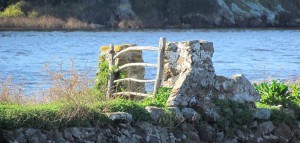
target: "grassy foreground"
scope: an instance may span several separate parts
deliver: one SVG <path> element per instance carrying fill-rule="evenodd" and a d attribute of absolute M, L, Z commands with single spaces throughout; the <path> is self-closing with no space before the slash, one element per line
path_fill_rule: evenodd
<path fill-rule="evenodd" d="M 106 82 L 101 81 L 102 85 L 96 84 L 98 87 L 90 87 L 90 80 L 85 72 L 79 73 L 73 69 L 74 67 L 72 63 L 70 71 L 49 71 L 46 65 L 46 71 L 49 75 L 51 85 L 49 89 L 45 91 L 39 92 L 39 96 L 35 96 L 27 97 L 22 94 L 22 86 L 12 84 L 12 79 L 8 78 L 6 81 L 0 82 L 0 128 L 5 129 L 13 129 L 21 127 L 29 127 L 46 129 L 50 129 L 60 127 L 83 126 L 87 127 L 90 126 L 101 126 L 110 123 L 110 120 L 103 114 L 109 112 L 127 112 L 133 116 L 134 121 L 148 121 L 151 119 L 149 113 L 145 110 L 145 106 L 152 105 L 160 107 L 165 107 L 165 104 L 170 94 L 171 89 L 162 87 L 159 90 L 157 95 L 154 99 L 146 98 L 142 100 L 134 100 L 124 99 L 117 97 L 109 100 L 105 98 Z M 106 77 L 101 80 L 107 81 Z"/>
<path fill-rule="evenodd" d="M 70 71 L 49 71 L 46 65 L 45 70 L 49 75 L 49 80 L 51 85 L 49 89 L 45 91 L 39 92 L 38 96 L 32 96 L 28 97 L 22 94 L 22 85 L 13 85 L 10 78 L 5 81 L 0 82 L 0 128 L 5 129 L 13 129 L 21 127 L 29 127 L 47 129 L 62 127 L 81 126 L 87 127 L 92 126 L 100 126 L 110 123 L 110 120 L 106 117 L 105 113 L 110 112 L 127 112 L 133 116 L 134 121 L 151 121 L 150 115 L 145 109 L 146 106 L 156 106 L 165 109 L 165 115 L 158 123 L 165 126 L 170 127 L 174 126 L 173 114 L 168 111 L 166 107 L 167 100 L 171 92 L 170 88 L 161 87 L 158 91 L 158 93 L 154 99 L 147 98 L 134 100 L 118 97 L 109 100 L 105 98 L 106 85 L 107 81 L 106 70 L 101 70 L 102 74 L 98 74 L 97 81 L 94 87 L 91 88 L 91 83 L 87 73 L 76 72 L 72 63 Z M 271 120 L 276 123 L 281 122 L 292 123 L 297 120 L 300 120 L 300 83 L 288 84 L 277 81 L 253 84 L 257 91 L 261 94 L 262 98 L 260 102 L 256 103 L 257 108 L 266 108 L 272 110 Z M 222 107 L 220 112 L 224 117 L 217 122 L 222 128 L 223 122 L 229 121 L 230 126 L 234 128 L 241 125 L 250 123 L 252 118 L 252 112 L 249 106 L 227 100 L 215 100 L 216 106 Z M 104 64 L 100 64 L 99 67 L 106 67 L 105 61 Z"/>

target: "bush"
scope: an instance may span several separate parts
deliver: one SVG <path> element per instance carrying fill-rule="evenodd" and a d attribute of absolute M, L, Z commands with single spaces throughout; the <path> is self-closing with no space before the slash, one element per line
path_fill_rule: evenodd
<path fill-rule="evenodd" d="M 259 84 L 261 85 L 255 84 L 254 85 L 255 89 L 261 94 L 261 101 L 259 102 L 264 103 L 270 105 L 282 105 L 286 107 L 290 104 L 290 94 L 288 90 L 288 86 L 285 84 L 278 81 L 273 80 L 271 83 L 266 83 L 266 82 Z"/>
<path fill-rule="evenodd" d="M 290 118 L 293 118 L 300 119 L 300 94 L 299 96 L 300 89 L 300 85 L 298 84 L 290 84 L 290 85 L 277 81 L 273 81 L 269 83 L 264 82 L 264 83 L 259 84 L 254 84 L 255 89 L 260 93 L 262 98 L 260 102 L 256 104 L 261 105 L 268 106 L 275 112 L 272 115 L 273 120 L 277 122 L 278 121 L 290 122 L 293 120 Z M 287 109 L 292 109 L 295 113 L 295 117 L 291 117 L 287 115 L 289 114 L 280 109 L 274 108 L 272 108 L 279 105 L 281 105 Z"/>
<path fill-rule="evenodd" d="M 15 4 L 13 4 L 9 6 L 1 13 L 0 12 L 0 17 L 17 17 L 24 16 L 24 14 L 21 8 L 24 3 L 22 0 L 21 2 L 19 2 Z"/>
<path fill-rule="evenodd" d="M 217 122 L 218 125 L 224 130 L 226 130 L 227 123 L 228 125 L 228 129 L 232 129 L 234 131 L 235 129 L 244 125 L 248 125 L 254 120 L 252 111 L 253 112 L 249 106 L 251 105 L 249 105 L 240 103 L 230 100 L 225 100 L 218 99 L 214 100 L 214 102 L 216 105 L 216 106 L 220 107 L 220 110 L 222 118 L 220 118 Z M 229 135 L 230 134 L 229 132 L 231 131 L 228 131 Z"/>

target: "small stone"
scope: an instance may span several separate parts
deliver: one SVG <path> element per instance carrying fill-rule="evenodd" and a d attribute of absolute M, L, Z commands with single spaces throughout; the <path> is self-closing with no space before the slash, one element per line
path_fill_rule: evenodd
<path fill-rule="evenodd" d="M 269 120 L 271 115 L 271 110 L 269 109 L 265 109 L 261 108 L 263 109 L 257 109 L 254 113 L 254 118 L 261 120 Z"/>
<path fill-rule="evenodd" d="M 263 134 L 266 134 L 264 135 L 272 133 L 274 131 L 275 127 L 273 123 L 274 122 L 268 121 L 264 122 L 260 125 L 260 126 L 262 130 Z"/>
<path fill-rule="evenodd" d="M 244 133 L 240 130 L 236 130 L 235 135 L 240 139 L 244 139 L 245 138 Z"/>
<path fill-rule="evenodd" d="M 257 121 L 253 121 L 249 126 L 251 128 L 256 128 L 258 124 Z"/>
<path fill-rule="evenodd" d="M 203 118 L 209 122 L 216 122 L 220 117 L 219 113 L 217 112 L 216 107 L 212 106 L 204 105 L 206 104 L 202 104 L 198 106 L 197 105 L 196 111 L 198 111 L 202 116 L 203 114 Z"/>
<path fill-rule="evenodd" d="M 288 140 L 292 138 L 293 134 L 290 128 L 287 124 L 283 123 L 279 123 L 277 126 L 277 129 L 276 127 L 274 135 L 278 136 L 284 139 L 284 140 Z"/>
<path fill-rule="evenodd" d="M 193 122 L 198 121 L 201 119 L 201 115 L 193 109 L 191 108 L 184 108 L 182 109 L 181 110 L 181 111 L 184 117 L 188 120 Z"/>
<path fill-rule="evenodd" d="M 25 134 L 26 138 L 27 138 L 35 134 L 38 130 L 31 128 L 29 128 L 25 130 Z"/>
<path fill-rule="evenodd" d="M 106 113 L 106 116 L 111 120 L 115 122 L 126 123 L 131 123 L 133 120 L 132 115 L 128 113 L 124 112 L 113 112 L 111 113 Z"/>
<path fill-rule="evenodd" d="M 175 114 L 176 119 L 177 123 L 180 123 L 184 121 L 185 119 L 182 113 L 178 107 L 168 107 L 169 110 Z"/>
<path fill-rule="evenodd" d="M 160 108 L 153 106 L 146 106 L 145 109 L 149 112 L 151 117 L 154 121 L 158 121 L 164 114 L 164 110 Z"/>

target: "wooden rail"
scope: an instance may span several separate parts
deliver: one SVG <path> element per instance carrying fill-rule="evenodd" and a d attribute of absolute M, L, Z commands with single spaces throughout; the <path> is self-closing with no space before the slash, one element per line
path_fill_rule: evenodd
<path fill-rule="evenodd" d="M 117 72 L 125 68 L 130 67 L 136 66 L 149 67 L 156 67 L 157 69 L 158 65 L 159 64 L 155 64 L 143 63 L 128 63 L 130 64 L 125 64 L 119 67 L 118 68 L 115 72 Z"/>
<path fill-rule="evenodd" d="M 129 47 L 123 50 L 116 54 L 113 58 L 115 59 L 121 55 L 122 54 L 129 51 L 138 50 L 147 50 L 154 51 L 158 50 L 157 47 L 147 46 L 135 46 L 133 47 Z"/>
<path fill-rule="evenodd" d="M 106 98 L 110 98 L 113 95 L 126 95 L 130 96 L 131 95 L 147 97 L 154 97 L 156 94 L 161 84 L 164 69 L 164 53 L 166 45 L 166 39 L 161 37 L 159 41 L 159 46 L 158 48 L 150 46 L 140 46 L 130 47 L 119 52 L 119 53 L 115 54 L 114 47 L 111 43 L 110 48 L 110 49 L 108 53 L 110 55 L 108 56 L 109 62 L 109 67 L 110 73 L 108 83 L 108 88 Z M 115 59 L 119 57 L 122 54 L 129 51 L 133 51 L 136 50 L 149 50 L 151 51 L 158 50 L 158 61 L 157 59 L 158 64 L 142 63 L 131 63 L 125 64 L 119 67 L 114 72 L 113 68 L 115 65 Z M 124 69 L 124 68 L 133 67 L 133 66 L 154 67 L 158 68 L 157 69 L 157 75 L 155 80 L 144 80 L 132 78 L 127 78 L 115 80 L 114 73 Z M 150 82 L 154 82 L 153 95 L 145 94 L 146 93 L 128 92 L 121 92 L 113 93 L 114 91 L 114 83 L 122 82 L 123 81 L 131 81 L 145 83 Z"/>

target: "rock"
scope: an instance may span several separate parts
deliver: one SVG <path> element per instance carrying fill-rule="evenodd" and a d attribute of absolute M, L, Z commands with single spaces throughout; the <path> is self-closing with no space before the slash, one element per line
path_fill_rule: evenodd
<path fill-rule="evenodd" d="M 131 114 L 124 112 L 113 112 L 111 113 L 106 113 L 106 116 L 111 120 L 115 122 L 126 123 L 131 123 L 133 121 L 132 116 Z"/>
<path fill-rule="evenodd" d="M 68 129 L 64 129 L 63 132 L 63 136 L 66 140 L 71 141 L 75 142 L 74 141 L 74 139 L 71 132 L 70 128 L 66 128 Z"/>
<path fill-rule="evenodd" d="M 56 129 L 53 131 L 53 134 L 54 142 L 59 143 L 65 143 L 66 141 L 63 137 L 62 133 L 58 131 L 60 130 Z"/>
<path fill-rule="evenodd" d="M 249 126 L 251 128 L 256 128 L 258 124 L 257 121 L 253 121 Z"/>
<path fill-rule="evenodd" d="M 176 118 L 176 122 L 179 123 L 183 122 L 185 119 L 182 113 L 178 107 L 168 107 L 169 110 L 174 113 Z"/>
<path fill-rule="evenodd" d="M 33 143 L 43 143 L 39 140 L 39 136 L 38 138 L 37 134 L 34 134 L 28 137 L 28 142 Z"/>
<path fill-rule="evenodd" d="M 240 130 L 236 130 L 235 133 L 235 134 L 238 138 L 243 140 L 244 139 L 245 139 L 244 133 Z"/>
<path fill-rule="evenodd" d="M 224 138 L 224 132 L 218 132 L 216 135 L 216 142 L 223 142 Z"/>
<path fill-rule="evenodd" d="M 259 101 L 261 97 L 260 95 L 255 89 L 249 80 L 242 74 L 238 74 L 231 77 L 234 81 L 233 91 L 234 97 L 232 98 L 233 100 L 238 102 L 243 103 L 247 102 L 254 103 Z"/>
<path fill-rule="evenodd" d="M 181 111 L 186 120 L 190 121 L 195 122 L 199 121 L 201 119 L 201 115 L 193 109 L 191 108 L 184 108 L 182 109 L 181 110 Z"/>
<path fill-rule="evenodd" d="M 4 135 L 2 129 L 0 129 L 0 142 L 6 143 L 7 142 L 5 138 L 4 139 Z"/>
<path fill-rule="evenodd" d="M 210 105 L 202 104 L 196 107 L 196 111 L 200 113 L 206 121 L 211 122 L 216 122 L 220 117 L 219 113 L 217 111 L 216 107 L 212 106 L 213 104 Z"/>
<path fill-rule="evenodd" d="M 273 123 L 274 122 L 269 121 L 265 121 L 267 122 L 262 122 L 264 123 L 260 124 L 260 126 L 264 135 L 266 135 L 272 133 L 274 131 L 275 127 Z"/>
<path fill-rule="evenodd" d="M 25 137 L 27 138 L 35 134 L 38 130 L 31 128 L 27 128 L 25 131 Z"/>
<path fill-rule="evenodd" d="M 197 129 L 201 140 L 203 140 L 205 142 L 212 142 L 216 139 L 215 138 L 214 130 L 210 125 L 206 124 L 201 126 Z"/>
<path fill-rule="evenodd" d="M 292 138 L 293 134 L 293 133 L 288 125 L 284 123 L 279 123 L 276 128 L 274 132 L 274 135 L 279 137 L 283 139 L 288 141 L 289 140 Z"/>
<path fill-rule="evenodd" d="M 39 142 L 42 143 L 46 143 L 47 141 L 47 136 L 44 134 L 39 130 L 36 134 L 38 137 Z"/>
<path fill-rule="evenodd" d="M 145 109 L 149 112 L 151 117 L 154 121 L 158 121 L 164 114 L 164 110 L 160 108 L 153 106 L 146 106 Z"/>
<path fill-rule="evenodd" d="M 261 120 L 269 120 L 271 115 L 271 110 L 269 109 L 256 109 L 256 112 L 255 110 L 253 117 L 254 115 L 254 118 Z"/>

